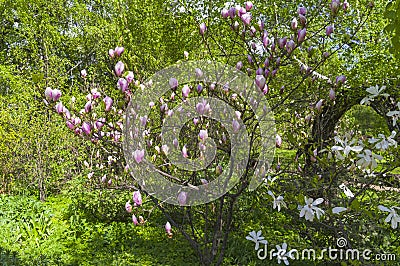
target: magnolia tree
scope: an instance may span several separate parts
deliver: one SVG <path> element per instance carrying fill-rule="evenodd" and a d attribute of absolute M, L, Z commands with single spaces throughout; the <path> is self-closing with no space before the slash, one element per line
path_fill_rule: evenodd
<path fill-rule="evenodd" d="M 239 5 L 228 3 L 220 9 L 220 16 L 197 22 L 206 54 L 200 59 L 185 51 L 183 60 L 145 80 L 139 80 L 124 62 L 124 47 L 109 49 L 109 59 L 112 63 L 116 87 L 107 87 L 96 81 L 83 69 L 80 74 L 87 94 L 84 101 L 79 95 L 62 96 L 62 91 L 49 88 L 45 90 L 45 104 L 64 118 L 66 124 L 76 135 L 94 143 L 97 149 L 92 163 L 85 163 L 91 170 L 88 176 L 92 184 L 106 188 L 134 190 L 133 197 L 127 200 L 125 207 L 135 225 L 145 224 L 145 204 L 156 206 L 166 215 L 165 229 L 168 237 L 178 232 L 182 233 L 196 251 L 202 264 L 222 264 L 230 232 L 238 228 L 237 221 L 246 221 L 247 210 L 257 202 L 270 204 L 272 211 L 280 212 L 305 231 L 304 236 L 313 242 L 313 233 L 319 231 L 329 239 L 343 236 L 349 243 L 360 241 L 360 228 L 354 224 L 357 217 L 370 217 L 372 228 L 387 227 L 382 221 L 386 211 L 387 216 L 384 220 L 396 231 L 400 220 L 396 207 L 387 203 L 395 201 L 399 180 L 390 172 L 399 166 L 397 147 L 400 111 L 400 103 L 381 84 L 353 92 L 346 76 L 336 70 L 335 63 L 369 18 L 374 5 L 370 2 L 354 11 L 347 1 L 334 0 L 317 6 L 299 6 L 289 12 L 291 18 L 280 16 L 277 7 L 269 13 L 249 2 Z M 390 135 L 362 136 L 354 132 L 337 132 L 335 126 L 344 113 L 354 104 L 372 105 L 384 112 L 392 131 Z M 257 250 L 266 241 L 260 233 L 251 232 L 247 239 L 255 242 Z M 277 253 L 278 260 L 288 263 L 289 255 L 284 258 Z M 365 204 L 366 194 L 377 199 Z M 283 150 L 295 151 L 286 154 Z M 281 249 L 288 248 L 285 242 Z"/>

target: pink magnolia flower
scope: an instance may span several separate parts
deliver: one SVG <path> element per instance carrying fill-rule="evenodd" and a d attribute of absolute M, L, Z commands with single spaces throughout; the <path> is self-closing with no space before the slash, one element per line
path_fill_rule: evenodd
<path fill-rule="evenodd" d="M 56 111 L 58 114 L 62 114 L 64 110 L 64 107 L 62 103 L 60 102 L 58 103 L 57 103 L 55 107 Z"/>
<path fill-rule="evenodd" d="M 235 111 L 235 115 L 238 120 L 241 119 L 241 112 L 237 111 Z"/>
<path fill-rule="evenodd" d="M 346 80 L 346 77 L 343 75 L 339 75 L 341 76 L 336 77 L 336 84 L 339 85 L 344 84 Z"/>
<path fill-rule="evenodd" d="M 194 118 L 193 121 L 194 125 L 197 125 L 199 121 L 199 119 L 198 118 Z"/>
<path fill-rule="evenodd" d="M 298 42 L 300 43 L 304 41 L 305 40 L 306 32 L 306 28 L 304 28 L 298 31 Z"/>
<path fill-rule="evenodd" d="M 80 73 L 82 78 L 86 78 L 87 76 L 87 72 L 84 68 L 83 71 L 82 69 Z"/>
<path fill-rule="evenodd" d="M 186 204 L 187 198 L 187 192 L 184 192 L 182 191 L 178 194 L 177 199 L 180 206 L 184 206 Z"/>
<path fill-rule="evenodd" d="M 255 81 L 255 82 L 258 88 L 259 86 L 260 90 L 264 90 L 263 89 L 266 83 L 266 80 L 264 76 L 262 75 L 257 75 Z"/>
<path fill-rule="evenodd" d="M 178 87 L 178 83 L 177 79 L 172 77 L 171 79 L 170 77 L 169 84 L 171 89 L 174 89 Z"/>
<path fill-rule="evenodd" d="M 228 11 L 228 13 L 231 19 L 232 18 L 233 19 L 234 18 L 236 14 L 236 10 L 235 7 L 231 7 Z"/>
<path fill-rule="evenodd" d="M 298 23 L 296 18 L 293 18 L 291 22 L 291 28 L 292 30 L 296 30 L 298 26 Z"/>
<path fill-rule="evenodd" d="M 305 26 L 307 22 L 307 20 L 305 16 L 300 14 L 299 16 L 300 24 L 303 26 Z"/>
<path fill-rule="evenodd" d="M 186 145 L 184 145 L 182 149 L 182 154 L 184 158 L 187 158 L 188 156 Z"/>
<path fill-rule="evenodd" d="M 332 0 L 332 1 L 330 5 L 331 10 L 333 14 L 336 14 L 339 8 L 340 4 L 340 0 Z"/>
<path fill-rule="evenodd" d="M 134 80 L 134 73 L 131 71 L 129 71 L 126 77 L 126 79 L 128 83 L 132 83 Z"/>
<path fill-rule="evenodd" d="M 85 104 L 84 108 L 86 113 L 87 113 L 91 112 L 92 108 L 92 104 L 91 101 L 89 101 Z"/>
<path fill-rule="evenodd" d="M 113 103 L 113 101 L 110 97 L 106 96 L 103 100 L 105 104 L 105 111 L 110 111 Z"/>
<path fill-rule="evenodd" d="M 289 54 L 295 49 L 295 42 L 293 40 L 289 40 L 286 45 L 286 49 Z"/>
<path fill-rule="evenodd" d="M 108 53 L 109 53 L 110 58 L 114 58 L 115 54 L 115 51 L 113 49 L 109 49 Z"/>
<path fill-rule="evenodd" d="M 74 125 L 71 121 L 67 120 L 66 123 L 67 127 L 72 130 L 73 130 L 75 126 Z"/>
<path fill-rule="evenodd" d="M 130 201 L 127 201 L 125 205 L 125 208 L 128 213 L 131 213 L 132 211 L 132 204 L 131 206 Z"/>
<path fill-rule="evenodd" d="M 134 158 L 135 160 L 138 164 L 143 160 L 144 156 L 145 153 L 143 149 L 142 150 L 138 150 L 138 149 L 134 151 Z"/>
<path fill-rule="evenodd" d="M 345 0 L 343 3 L 343 10 L 346 11 L 347 11 L 347 10 L 349 7 L 349 2 L 348 4 L 347 0 Z"/>
<path fill-rule="evenodd" d="M 253 60 L 251 55 L 249 55 L 247 56 L 249 64 L 253 64 Z"/>
<path fill-rule="evenodd" d="M 190 92 L 190 89 L 188 85 L 184 85 L 182 89 L 182 96 L 185 98 L 187 98 Z"/>
<path fill-rule="evenodd" d="M 207 130 L 200 130 L 199 134 L 199 138 L 203 141 L 208 138 L 208 134 Z"/>
<path fill-rule="evenodd" d="M 331 87 L 329 94 L 329 98 L 333 101 L 334 100 L 336 96 L 335 92 Z"/>
<path fill-rule="evenodd" d="M 170 223 L 168 221 L 165 225 L 165 229 L 168 236 L 171 237 L 172 235 L 172 228 Z"/>
<path fill-rule="evenodd" d="M 329 36 L 333 33 L 334 29 L 334 26 L 333 25 L 329 25 L 328 27 L 327 25 L 326 31 L 326 35 Z"/>
<path fill-rule="evenodd" d="M 259 20 L 258 22 L 258 26 L 260 31 L 263 31 L 265 27 L 265 24 L 263 20 Z"/>
<path fill-rule="evenodd" d="M 203 72 L 200 68 L 196 68 L 195 70 L 196 78 L 201 78 L 203 76 Z"/>
<path fill-rule="evenodd" d="M 278 46 L 282 49 L 284 48 L 287 42 L 287 37 L 283 37 L 285 38 L 280 38 L 278 41 Z"/>
<path fill-rule="evenodd" d="M 114 53 L 115 51 L 115 55 L 119 57 L 120 55 L 121 57 L 121 55 L 124 51 L 124 47 L 116 47 Z"/>
<path fill-rule="evenodd" d="M 133 215 L 132 213 L 132 220 L 134 224 L 134 225 L 138 225 L 139 223 L 137 218 L 134 213 Z"/>
<path fill-rule="evenodd" d="M 247 26 L 250 25 L 251 20 L 252 18 L 250 13 L 245 13 L 247 14 L 243 14 L 241 17 L 242 22 Z"/>
<path fill-rule="evenodd" d="M 321 111 L 323 103 L 323 100 L 322 99 L 318 101 L 315 107 L 318 111 Z"/>
<path fill-rule="evenodd" d="M 276 137 L 276 147 L 279 148 L 281 147 L 282 143 L 282 137 L 281 139 L 280 135 L 277 134 Z"/>
<path fill-rule="evenodd" d="M 117 85 L 118 89 L 119 89 L 123 92 L 125 92 L 127 90 L 129 85 L 127 80 L 123 78 L 120 78 L 118 81 Z"/>
<path fill-rule="evenodd" d="M 206 32 L 207 28 L 204 22 L 200 24 L 199 29 L 201 35 L 204 36 L 205 32 Z"/>
<path fill-rule="evenodd" d="M 60 90 L 56 89 L 55 89 L 53 90 L 52 91 L 52 100 L 54 101 L 58 101 L 60 98 L 62 94 Z"/>
<path fill-rule="evenodd" d="M 92 98 L 95 99 L 96 99 L 100 97 L 101 96 L 100 92 L 97 91 L 97 89 L 93 89 L 91 90 Z"/>
<path fill-rule="evenodd" d="M 238 12 L 238 16 L 240 17 L 245 14 L 247 13 L 246 9 L 242 7 L 239 7 Z"/>
<path fill-rule="evenodd" d="M 197 87 L 197 92 L 200 93 L 202 92 L 203 88 L 203 87 L 200 83 Z"/>
<path fill-rule="evenodd" d="M 124 65 L 121 61 L 118 61 L 116 65 L 115 66 L 115 72 L 116 76 L 119 76 L 117 77 L 121 76 L 124 71 L 125 66 Z"/>
<path fill-rule="evenodd" d="M 204 99 L 203 101 L 197 104 L 196 105 L 196 111 L 201 115 L 202 115 L 209 112 L 210 108 L 210 106 Z"/>
<path fill-rule="evenodd" d="M 301 15 L 305 16 L 307 12 L 307 9 L 304 7 L 299 7 L 298 10 L 298 14 Z"/>
<path fill-rule="evenodd" d="M 146 126 L 148 117 L 146 116 L 142 116 L 144 117 L 140 117 L 140 123 L 144 128 Z"/>
<path fill-rule="evenodd" d="M 91 132 L 91 126 L 88 122 L 84 122 L 82 125 L 82 131 L 87 135 L 89 135 Z"/>
<path fill-rule="evenodd" d="M 143 205 L 142 204 L 142 198 L 141 194 L 139 190 L 135 191 L 133 193 L 133 200 L 135 208 L 137 206 Z"/>
<path fill-rule="evenodd" d="M 253 7 L 253 3 L 249 1 L 248 0 L 245 4 L 245 7 L 247 11 L 250 11 Z"/>
<path fill-rule="evenodd" d="M 101 130 L 101 129 L 104 125 L 106 121 L 105 122 L 105 118 L 99 118 L 95 123 L 95 129 L 97 130 Z"/>

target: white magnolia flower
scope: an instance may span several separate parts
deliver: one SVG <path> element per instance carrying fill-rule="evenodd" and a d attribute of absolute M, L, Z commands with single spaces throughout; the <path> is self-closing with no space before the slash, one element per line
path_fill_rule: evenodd
<path fill-rule="evenodd" d="M 393 130 L 390 136 L 386 138 L 385 135 L 381 134 L 378 134 L 378 138 L 373 138 L 369 139 L 369 143 L 376 143 L 375 146 L 375 148 L 381 150 L 385 150 L 389 148 L 391 146 L 397 147 L 397 142 L 393 139 L 397 133 L 394 131 Z"/>
<path fill-rule="evenodd" d="M 309 198 L 305 197 L 305 201 L 306 205 L 304 205 L 301 209 L 300 213 L 300 217 L 301 217 L 305 216 L 305 220 L 313 221 L 315 213 L 317 217 L 319 220 L 320 218 L 324 213 L 324 211 L 318 207 L 316 206 L 318 205 L 324 201 L 324 199 L 323 198 L 319 198 L 314 201 L 312 198 Z"/>
<path fill-rule="evenodd" d="M 335 153 L 340 160 L 342 160 L 351 152 L 349 151 L 360 152 L 363 150 L 363 147 L 359 145 L 353 146 L 353 144 L 357 141 L 353 140 L 349 142 L 348 144 L 350 136 L 348 135 L 347 134 L 343 140 L 341 139 L 337 136 L 334 138 L 337 145 L 336 145 L 331 148 Z M 343 154 L 340 152 L 343 151 Z"/>
<path fill-rule="evenodd" d="M 268 244 L 268 241 L 263 238 L 261 230 L 256 233 L 255 231 L 250 232 L 248 237 L 247 235 L 245 239 L 255 242 L 255 250 L 258 250 L 259 248 L 259 244 Z"/>
<path fill-rule="evenodd" d="M 276 256 L 279 264 L 283 261 L 285 265 L 289 265 L 288 257 L 289 258 L 294 259 L 293 253 L 292 255 L 290 251 L 288 253 L 287 248 L 287 244 L 285 243 L 283 243 L 282 246 L 278 245 L 276 245 L 277 252 L 273 253 L 273 256 Z"/>
<path fill-rule="evenodd" d="M 342 189 L 345 194 L 348 198 L 353 198 L 354 196 L 354 195 L 351 191 L 345 184 L 342 184 L 338 187 Z"/>
<path fill-rule="evenodd" d="M 339 214 L 339 213 L 347 210 L 347 208 L 343 207 L 335 207 L 332 209 L 332 213 L 335 214 Z"/>
<path fill-rule="evenodd" d="M 377 167 L 377 160 L 382 160 L 383 158 L 383 157 L 372 152 L 371 150 L 367 149 L 366 151 L 365 149 L 363 154 L 360 154 L 356 155 L 360 158 L 356 163 L 357 165 L 364 169 L 368 168 L 369 166 L 372 170 L 373 169 Z"/>
<path fill-rule="evenodd" d="M 360 104 L 362 105 L 364 104 L 369 105 L 371 101 L 374 101 L 374 97 L 375 98 L 379 96 L 389 97 L 389 94 L 385 93 L 383 93 L 381 94 L 382 91 L 386 89 L 386 86 L 382 86 L 380 89 L 378 85 L 377 85 L 366 89 L 367 92 L 371 94 L 361 100 Z"/>
<path fill-rule="evenodd" d="M 397 103 L 398 110 L 393 111 L 389 111 L 386 115 L 390 117 L 392 117 L 393 122 L 393 126 L 395 126 L 397 122 L 397 121 L 400 117 L 400 102 Z"/>
<path fill-rule="evenodd" d="M 281 207 L 281 206 L 287 208 L 287 206 L 285 202 L 282 200 L 284 199 L 283 196 L 280 195 L 277 197 L 276 198 L 272 191 L 268 191 L 268 193 L 273 199 L 273 209 L 278 209 L 278 213 L 280 211 Z"/>
<path fill-rule="evenodd" d="M 377 207 L 382 211 L 386 212 L 390 212 L 390 213 L 385 220 L 386 223 L 391 223 L 391 227 L 394 229 L 396 229 L 398 225 L 399 222 L 400 224 L 400 216 L 396 213 L 395 209 L 399 209 L 400 211 L 400 208 L 395 206 L 392 206 L 390 209 L 384 206 L 380 205 Z"/>

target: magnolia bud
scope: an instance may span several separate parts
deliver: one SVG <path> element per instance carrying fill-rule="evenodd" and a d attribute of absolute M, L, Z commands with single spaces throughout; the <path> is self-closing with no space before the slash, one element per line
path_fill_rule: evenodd
<path fill-rule="evenodd" d="M 304 28 L 305 24 L 306 26 L 307 20 L 305 16 L 300 14 L 299 17 L 300 23 Z"/>
<path fill-rule="evenodd" d="M 207 28 L 204 22 L 200 24 L 199 29 L 201 35 L 204 36 L 205 32 L 206 32 Z"/>
<path fill-rule="evenodd" d="M 336 96 L 335 92 L 331 87 L 329 94 L 329 98 L 333 101 L 334 100 Z"/>
<path fill-rule="evenodd" d="M 282 144 L 282 140 L 280 136 L 281 135 L 276 135 L 276 147 L 279 148 L 280 148 Z"/>
<path fill-rule="evenodd" d="M 298 31 L 298 43 L 300 43 L 304 41 L 305 40 L 306 32 L 306 28 L 304 28 Z"/>
<path fill-rule="evenodd" d="M 170 78 L 169 83 L 171 89 L 176 89 L 178 86 L 178 82 L 176 78 Z"/>
<path fill-rule="evenodd" d="M 323 100 L 322 99 L 318 101 L 315 107 L 318 111 L 321 111 L 322 106 L 323 102 Z"/>
<path fill-rule="evenodd" d="M 84 68 L 83 71 L 82 69 L 80 73 L 82 78 L 86 78 L 87 76 L 87 72 Z"/>
<path fill-rule="evenodd" d="M 236 67 L 239 71 L 243 66 L 243 64 L 240 60 L 238 63 L 237 61 Z"/>
<path fill-rule="evenodd" d="M 184 98 L 187 98 L 190 92 L 190 89 L 188 85 L 184 85 L 182 89 L 182 94 Z"/>
<path fill-rule="evenodd" d="M 180 206 L 184 206 L 186 204 L 187 196 L 187 192 L 184 192 L 182 191 L 178 194 L 177 199 Z"/>
<path fill-rule="evenodd" d="M 124 70 L 124 65 L 120 60 L 115 66 L 115 72 L 116 76 L 121 76 Z"/>
<path fill-rule="evenodd" d="M 126 79 L 128 83 L 132 83 L 134 79 L 134 73 L 131 71 L 129 71 L 126 77 Z"/>
<path fill-rule="evenodd" d="M 105 111 L 110 111 L 113 103 L 113 101 L 110 97 L 106 96 L 103 100 L 105 104 Z"/>
<path fill-rule="evenodd" d="M 295 46 L 295 42 L 293 40 L 289 40 L 286 44 L 286 49 L 289 54 L 294 50 Z"/>
<path fill-rule="evenodd" d="M 84 108 L 86 113 L 89 113 L 92 109 L 92 105 L 91 101 L 89 101 L 85 104 Z"/>
<path fill-rule="evenodd" d="M 307 9 L 304 7 L 299 7 L 298 10 L 298 14 L 301 15 L 305 16 L 307 12 Z"/>
<path fill-rule="evenodd" d="M 296 30 L 298 26 L 298 23 L 296 18 L 293 18 L 292 22 L 291 20 L 291 26 L 292 30 Z"/>
<path fill-rule="evenodd" d="M 326 31 L 326 35 L 329 36 L 333 33 L 334 29 L 335 28 L 331 25 L 329 25 L 328 27 L 327 25 Z"/>
<path fill-rule="evenodd" d="M 263 90 L 264 87 L 266 83 L 266 80 L 264 76 L 262 75 L 257 75 L 255 81 L 256 85 L 261 89 L 259 90 Z"/>

